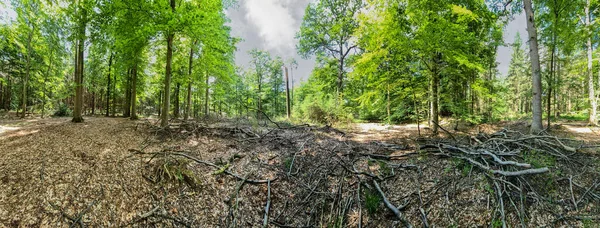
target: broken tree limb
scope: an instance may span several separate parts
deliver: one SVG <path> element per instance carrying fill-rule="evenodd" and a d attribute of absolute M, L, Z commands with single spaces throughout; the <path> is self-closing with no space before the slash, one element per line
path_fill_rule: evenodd
<path fill-rule="evenodd" d="M 501 165 L 511 165 L 526 168 L 530 168 L 531 166 L 530 164 L 515 162 L 517 161 L 505 161 L 501 159 L 496 155 L 488 151 L 484 151 L 486 150 L 482 151 L 480 151 L 484 154 L 489 156 L 493 158 L 494 161 Z"/>
<path fill-rule="evenodd" d="M 398 208 L 391 203 L 387 198 L 381 189 L 379 185 L 376 180 L 373 180 L 373 183 L 376 189 L 379 193 L 383 200 L 385 205 L 398 217 L 405 226 L 405 227 L 412 228 L 412 226 L 410 223 L 402 213 L 403 212 L 400 212 Z"/>
<path fill-rule="evenodd" d="M 517 171 L 509 171 L 497 170 L 493 169 L 474 160 L 470 158 L 464 157 L 457 157 L 464 160 L 465 160 L 474 165 L 486 171 L 496 174 L 504 176 L 516 176 L 527 175 L 544 173 L 549 171 L 550 170 L 546 167 L 533 169 L 529 169 Z"/>
<path fill-rule="evenodd" d="M 267 227 L 268 224 L 269 212 L 271 200 L 270 194 L 271 196 L 270 180 L 268 180 L 267 185 L 268 187 L 267 200 L 265 208 L 265 211 L 263 223 L 263 228 L 266 227 Z"/>

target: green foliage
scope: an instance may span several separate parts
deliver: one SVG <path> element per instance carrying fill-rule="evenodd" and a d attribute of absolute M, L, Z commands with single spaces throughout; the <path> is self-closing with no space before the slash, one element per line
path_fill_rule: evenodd
<path fill-rule="evenodd" d="M 70 116 L 72 112 L 72 111 L 67 104 L 62 103 L 60 104 L 59 104 L 58 108 L 53 115 L 57 117 L 63 117 Z"/>
<path fill-rule="evenodd" d="M 369 214 L 373 215 L 377 213 L 380 206 L 382 202 L 382 200 L 380 196 L 375 190 L 366 189 L 363 191 L 365 207 L 367 210 Z"/>

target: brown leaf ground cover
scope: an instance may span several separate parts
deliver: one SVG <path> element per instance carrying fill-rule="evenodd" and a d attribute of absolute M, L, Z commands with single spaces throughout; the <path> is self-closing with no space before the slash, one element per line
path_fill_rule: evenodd
<path fill-rule="evenodd" d="M 309 126 L 266 128 L 235 120 L 202 122 L 174 122 L 169 130 L 157 128 L 151 120 L 130 121 L 125 118 L 88 118 L 81 124 L 70 123 L 68 118 L 32 119 L 20 120 L 0 119 L 0 226 L 9 227 L 123 227 L 261 227 L 265 221 L 265 205 L 270 201 L 267 225 L 274 227 L 401 227 L 404 223 L 385 206 L 373 183 L 378 182 L 388 201 L 397 207 L 412 226 L 459 227 L 502 226 L 497 194 L 489 175 L 478 168 L 460 161 L 420 150 L 421 146 L 437 139 L 418 137 L 416 126 L 408 125 L 385 127 L 377 125 L 359 125 L 344 132 L 334 129 Z M 600 164 L 595 147 L 585 146 L 565 161 L 539 156 L 532 160 L 550 168 L 550 173 L 528 177 L 531 191 L 521 194 L 510 191 L 503 193 L 505 221 L 510 226 L 591 227 L 598 226 L 600 198 Z M 553 134 L 578 140 L 578 145 L 593 145 L 600 141 L 598 130 L 574 122 L 550 129 Z M 498 131 L 504 127 L 519 130 L 526 130 L 526 123 L 503 123 L 464 130 L 470 134 Z M 269 180 L 269 184 L 251 182 Z M 453 132 L 458 137 L 467 133 Z"/>

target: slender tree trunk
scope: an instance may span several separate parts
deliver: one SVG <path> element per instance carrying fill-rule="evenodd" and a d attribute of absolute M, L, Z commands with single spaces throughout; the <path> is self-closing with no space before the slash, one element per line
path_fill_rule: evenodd
<path fill-rule="evenodd" d="M 131 106 L 130 119 L 134 120 L 138 119 L 137 112 L 137 104 L 136 106 L 137 100 L 137 88 L 136 90 L 137 84 L 137 70 L 138 66 L 137 59 L 133 66 L 132 73 L 131 93 L 130 98 L 131 96 L 131 100 L 130 102 Z"/>
<path fill-rule="evenodd" d="M 178 82 L 177 81 L 174 96 L 174 118 L 177 119 L 180 117 L 180 83 Z"/>
<path fill-rule="evenodd" d="M 439 76 L 437 70 L 434 70 L 432 76 L 432 89 L 431 93 L 432 98 L 431 103 L 431 117 L 433 124 L 432 129 L 433 127 L 433 134 L 436 135 L 438 134 L 439 116 L 438 109 L 439 111 L 439 103 L 438 105 L 439 98 L 438 100 Z"/>
<path fill-rule="evenodd" d="M 158 116 L 163 116 L 161 115 L 162 105 L 162 99 L 163 101 L 162 95 L 163 93 L 161 89 L 159 92 L 158 112 Z"/>
<path fill-rule="evenodd" d="M 286 110 L 287 118 L 290 119 L 291 117 L 291 110 L 290 97 L 289 80 L 288 73 L 288 69 L 287 67 L 283 67 L 285 68 L 285 72 L 286 88 Z"/>
<path fill-rule="evenodd" d="M 341 101 L 343 96 L 343 87 L 344 67 L 344 61 L 343 48 L 341 43 L 339 49 L 340 53 L 339 66 L 337 78 L 337 93 L 336 104 L 341 105 L 342 105 Z"/>
<path fill-rule="evenodd" d="M 27 97 L 27 84 L 30 76 L 31 66 L 31 44 L 33 35 L 33 31 L 34 27 L 29 32 L 27 44 L 27 57 L 26 70 L 26 74 L 23 82 L 22 101 L 22 109 L 21 118 L 25 118 L 26 113 Z"/>
<path fill-rule="evenodd" d="M 111 52 L 109 59 L 108 71 L 107 82 L 108 82 L 107 85 L 106 104 L 106 112 L 105 116 L 108 117 L 109 115 L 110 104 L 111 86 L 111 69 L 113 57 L 113 53 Z"/>
<path fill-rule="evenodd" d="M 257 97 L 257 111 L 256 116 L 257 114 L 257 120 L 259 120 L 261 119 L 262 105 L 261 97 L 262 91 L 261 93 L 262 87 L 262 83 L 261 81 L 262 75 L 258 75 L 258 90 Z"/>
<path fill-rule="evenodd" d="M 92 92 L 91 105 L 91 114 L 94 115 L 95 115 L 96 98 L 96 92 Z"/>
<path fill-rule="evenodd" d="M 552 102 L 551 97 L 552 99 L 553 81 L 554 79 L 553 74 L 555 73 L 554 68 L 555 70 L 555 45 L 553 45 L 551 53 L 550 69 L 550 73 L 548 77 L 548 87 L 547 102 L 546 100 L 547 106 L 547 128 L 549 129 L 551 125 L 551 118 Z"/>
<path fill-rule="evenodd" d="M 7 112 L 10 111 L 11 98 L 12 94 L 12 81 L 10 75 L 11 74 L 7 74 L 7 85 L 5 91 L 4 108 Z"/>
<path fill-rule="evenodd" d="M 84 95 L 83 84 L 84 56 L 85 28 L 85 24 L 81 30 L 79 36 L 77 52 L 77 66 L 75 82 L 76 86 L 76 92 L 74 109 L 72 122 L 83 122 L 82 113 Z"/>
<path fill-rule="evenodd" d="M 45 112 L 46 96 L 47 80 L 50 73 L 52 64 L 53 50 L 51 50 L 49 60 L 49 64 L 47 70 L 47 71 L 44 77 L 44 81 L 42 99 L 42 104 L 41 117 L 43 120 Z"/>
<path fill-rule="evenodd" d="M 189 63 L 188 74 L 187 96 L 186 103 L 186 109 L 184 113 L 184 120 L 186 120 L 189 118 L 191 109 L 192 101 L 192 76 L 194 48 L 195 44 L 196 46 L 197 41 L 194 41 L 191 48 L 190 49 Z"/>
<path fill-rule="evenodd" d="M 390 86 L 388 82 L 387 89 L 387 100 L 386 104 L 387 114 L 387 119 L 388 123 L 391 123 L 391 118 L 390 101 Z"/>
<path fill-rule="evenodd" d="M 130 117 L 131 115 L 131 93 L 133 68 L 129 68 L 126 75 L 127 75 L 127 78 L 125 92 L 125 99 L 123 105 L 123 117 Z"/>
<path fill-rule="evenodd" d="M 116 94 L 116 84 L 117 74 L 115 74 L 113 75 L 112 96 L 112 117 L 115 117 L 116 115 L 116 109 L 117 103 Z"/>
<path fill-rule="evenodd" d="M 587 0 L 586 4 L 585 11 L 586 16 L 585 21 L 587 31 L 586 36 L 587 34 L 587 70 L 588 92 L 588 97 L 590 104 L 589 116 L 588 123 L 592 125 L 597 125 L 597 105 L 594 87 L 593 70 L 592 48 L 591 33 L 591 19 L 591 15 L 590 8 L 591 4 L 590 0 Z"/>
<path fill-rule="evenodd" d="M 208 117 L 209 113 L 209 76 L 208 72 L 206 72 L 205 77 L 205 82 L 206 86 L 205 93 L 205 114 L 204 112 L 205 117 Z"/>
<path fill-rule="evenodd" d="M 174 36 L 175 35 L 171 34 L 167 37 L 167 57 L 166 72 L 164 86 L 163 107 L 162 111 L 161 124 L 162 127 L 166 127 L 168 124 L 169 119 L 170 97 L 170 88 L 171 76 L 172 50 L 172 45 Z M 171 0 L 171 5 L 174 6 L 174 0 Z"/>
<path fill-rule="evenodd" d="M 170 97 L 170 92 L 171 74 L 172 74 L 171 70 L 172 58 L 173 50 L 172 50 L 174 35 L 173 31 L 169 31 L 167 37 L 167 52 L 166 56 L 167 60 L 165 74 L 164 86 L 164 90 L 165 94 L 163 98 L 163 107 L 161 119 L 161 127 L 167 127 L 169 119 Z M 170 0 L 171 11 L 175 12 L 176 5 L 175 0 Z"/>
<path fill-rule="evenodd" d="M 534 14 L 531 0 L 523 0 L 524 7 L 527 18 L 527 28 L 529 36 L 530 56 L 532 75 L 532 83 L 533 81 L 532 90 L 532 96 L 533 94 L 532 103 L 533 115 L 532 119 L 531 130 L 532 133 L 537 133 L 543 131 L 542 118 L 542 99 L 541 97 L 542 89 L 540 71 L 539 53 L 538 49 L 537 32 L 535 24 Z"/>

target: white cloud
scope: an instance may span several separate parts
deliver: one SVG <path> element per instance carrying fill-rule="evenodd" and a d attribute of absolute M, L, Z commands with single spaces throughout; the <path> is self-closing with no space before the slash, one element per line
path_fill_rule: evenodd
<path fill-rule="evenodd" d="M 245 16 L 249 23 L 253 24 L 256 28 L 259 35 L 263 40 L 263 44 L 265 49 L 277 52 L 284 57 L 295 54 L 295 41 L 294 37 L 299 27 L 299 23 L 292 15 L 294 9 L 290 8 L 290 0 L 246 0 L 244 6 L 246 10 L 246 14 Z"/>

